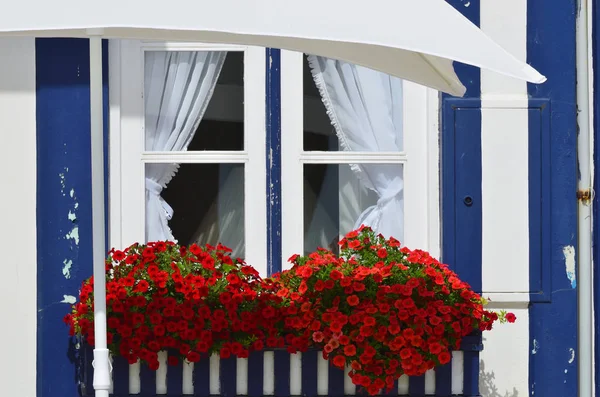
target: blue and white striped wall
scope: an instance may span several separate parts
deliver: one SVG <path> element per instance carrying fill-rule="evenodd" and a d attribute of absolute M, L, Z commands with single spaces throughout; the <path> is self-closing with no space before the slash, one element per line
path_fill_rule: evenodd
<path fill-rule="evenodd" d="M 576 190 L 575 53 L 575 0 L 505 0 L 501 2 L 480 2 L 476 0 L 450 0 L 453 5 L 514 54 L 529 62 L 549 78 L 543 86 L 531 86 L 469 67 L 456 67 L 469 90 L 465 99 L 444 98 L 441 107 L 443 259 L 453 265 L 472 285 L 492 297 L 494 308 L 515 311 L 519 322 L 485 335 L 485 347 L 480 360 L 480 388 L 482 396 L 575 396 L 577 375 L 576 304 L 576 202 L 573 197 Z M 67 337 L 62 317 L 78 292 L 79 283 L 91 273 L 91 221 L 89 171 L 89 72 L 87 43 L 83 40 L 33 39 L 5 39 L 0 41 L 0 128 L 4 152 L 0 159 L 4 175 L 0 206 L 5 210 L 0 241 L 5 281 L 0 291 L 0 314 L 12 324 L 0 328 L 5 343 L 0 371 L 1 395 L 51 397 L 77 397 L 76 354 Z M 471 195 L 474 204 L 466 207 L 464 198 Z M 277 228 L 278 220 L 273 218 L 271 231 Z M 269 125 L 277 131 L 276 117 Z M 270 81 L 276 94 L 277 79 Z"/>

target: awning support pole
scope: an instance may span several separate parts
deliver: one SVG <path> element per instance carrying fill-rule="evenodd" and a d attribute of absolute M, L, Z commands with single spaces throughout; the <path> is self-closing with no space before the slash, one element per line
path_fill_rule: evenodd
<path fill-rule="evenodd" d="M 110 385 L 110 363 L 109 352 L 107 348 L 107 322 L 106 299 L 105 270 L 105 241 L 104 162 L 103 97 L 102 64 L 102 30 L 89 30 L 90 42 L 90 103 L 91 125 L 91 170 L 92 200 L 92 218 L 94 297 L 94 334 L 95 338 L 94 357 L 94 370 L 93 385 L 96 397 L 108 397 Z"/>

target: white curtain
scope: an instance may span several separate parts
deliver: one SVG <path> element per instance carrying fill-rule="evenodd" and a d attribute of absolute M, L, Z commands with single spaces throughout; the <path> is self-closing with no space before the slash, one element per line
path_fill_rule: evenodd
<path fill-rule="evenodd" d="M 342 149 L 348 151 L 403 151 L 402 80 L 380 72 L 345 62 L 311 55 L 308 58 L 313 76 L 339 140 Z M 404 237 L 403 190 L 403 181 L 402 168 L 396 164 L 352 164 L 351 168 L 365 187 L 374 191 L 378 196 L 377 204 L 364 210 L 355 223 L 355 227 L 365 224 L 387 237 L 392 236 L 402 241 Z"/>
<path fill-rule="evenodd" d="M 185 151 L 190 143 L 209 103 L 226 56 L 226 52 L 177 52 L 173 51 L 157 52 L 146 52 L 144 86 L 145 114 L 145 150 L 150 151 Z M 146 168 L 146 237 L 148 241 L 175 240 L 168 223 L 173 214 L 173 210 L 161 196 L 162 189 L 166 187 L 178 170 L 178 164 L 149 164 Z"/>

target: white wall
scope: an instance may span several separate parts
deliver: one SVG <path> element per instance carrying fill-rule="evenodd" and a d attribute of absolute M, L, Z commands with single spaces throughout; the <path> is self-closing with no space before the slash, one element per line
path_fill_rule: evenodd
<path fill-rule="evenodd" d="M 36 148 L 35 93 L 35 39 L 10 38 L 0 40 L 0 131 L 1 141 L 0 169 L 2 173 L 2 193 L 0 197 L 0 207 L 2 211 L 2 226 L 0 230 L 1 276 L 3 281 L 0 290 L 0 339 L 2 343 L 2 358 L 0 362 L 1 396 L 24 397 L 36 397 L 36 319 L 37 315 L 36 292 L 37 259 L 36 254 Z"/>
<path fill-rule="evenodd" d="M 480 391 L 483 397 L 512 397 L 528 395 L 529 331 L 528 300 L 529 280 L 528 148 L 528 100 L 526 83 L 491 72 L 481 71 L 482 113 L 482 277 L 484 296 L 492 298 L 493 303 L 490 307 L 496 310 L 503 309 L 514 312 L 518 318 L 517 323 L 498 326 L 492 331 L 484 334 L 484 350 L 481 356 Z M 481 29 L 519 59 L 526 61 L 527 17 L 527 1 L 520 0 L 482 1 L 481 6 Z M 506 255 L 510 246 L 510 260 Z"/>

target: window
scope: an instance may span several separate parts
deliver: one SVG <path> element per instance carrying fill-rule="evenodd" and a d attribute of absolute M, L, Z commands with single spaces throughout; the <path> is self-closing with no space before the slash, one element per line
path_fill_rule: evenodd
<path fill-rule="evenodd" d="M 233 248 L 235 253 L 266 274 L 268 236 L 281 240 L 283 262 L 294 253 L 309 252 L 321 246 L 336 250 L 339 237 L 361 223 L 376 223 L 383 233 L 402 238 L 406 245 L 430 250 L 439 255 L 437 92 L 352 65 L 289 51 L 281 51 L 281 140 L 281 146 L 266 147 L 265 107 L 274 101 L 266 101 L 265 82 L 266 73 L 280 73 L 267 68 L 264 48 L 194 44 L 157 43 L 122 40 L 111 42 L 110 63 L 111 94 L 110 149 L 110 241 L 113 246 L 124 246 L 136 241 L 174 238 L 183 244 L 221 242 Z M 267 229 L 267 211 L 274 211 L 266 194 L 267 154 L 275 151 L 281 159 L 281 234 Z"/>

